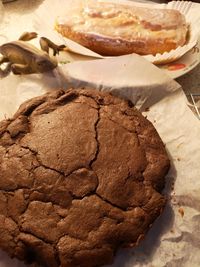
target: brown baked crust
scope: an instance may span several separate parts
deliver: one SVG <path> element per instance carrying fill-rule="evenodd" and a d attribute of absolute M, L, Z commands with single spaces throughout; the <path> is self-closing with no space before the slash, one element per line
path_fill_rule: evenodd
<path fill-rule="evenodd" d="M 164 185 L 164 178 L 169 168 L 169 160 L 163 144 L 158 134 L 152 124 L 127 102 L 111 95 L 93 90 L 70 90 L 66 91 L 55 91 L 30 100 L 23 104 L 13 118 L 0 123 L 0 248 L 6 251 L 11 256 L 30 262 L 35 261 L 44 266 L 53 267 L 94 267 L 112 262 L 114 253 L 121 245 L 132 246 L 136 245 L 145 234 L 153 222 L 160 214 L 165 204 L 165 199 L 161 192 Z"/>
<path fill-rule="evenodd" d="M 142 55 L 146 55 L 150 54 L 154 55 L 158 53 L 163 54 L 164 52 L 168 52 L 172 50 L 177 48 L 176 43 L 172 40 L 168 39 L 162 40 L 157 39 L 157 41 L 150 39 L 139 39 L 131 41 L 126 41 L 125 39 L 117 38 L 110 38 L 107 36 L 97 36 L 90 33 L 78 32 L 74 31 L 69 27 L 65 25 L 59 24 L 56 21 L 55 29 L 62 35 L 97 53 L 104 56 L 117 56 L 135 53 Z"/>

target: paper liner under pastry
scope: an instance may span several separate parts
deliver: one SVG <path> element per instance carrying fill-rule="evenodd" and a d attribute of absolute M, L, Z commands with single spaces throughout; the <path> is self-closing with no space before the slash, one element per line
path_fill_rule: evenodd
<path fill-rule="evenodd" d="M 183 14 L 185 15 L 186 20 L 189 25 L 189 34 L 187 42 L 185 45 L 169 52 L 166 52 L 161 55 L 162 54 L 156 54 L 155 56 L 151 55 L 148 55 L 144 56 L 146 59 L 155 64 L 164 64 L 172 62 L 178 59 L 188 52 L 189 51 L 197 44 L 200 33 L 200 4 L 187 1 L 172 1 L 165 5 L 161 5 L 168 9 L 174 9 L 178 10 Z"/>
<path fill-rule="evenodd" d="M 103 2 L 116 3 L 128 5 L 134 5 L 146 7 L 150 8 L 167 9 L 174 9 L 178 10 L 185 15 L 187 22 L 189 26 L 189 34 L 188 39 L 186 45 L 162 54 L 150 55 L 145 55 L 144 57 L 151 62 L 155 64 L 165 64 L 174 61 L 178 59 L 185 54 L 196 45 L 200 32 L 200 4 L 187 1 L 173 1 L 166 4 L 155 4 L 134 2 L 125 0 L 117 0 L 115 1 L 111 0 L 107 1 L 103 0 L 99 0 L 98 2 Z M 36 30 L 41 34 L 52 39 L 61 43 L 65 43 L 68 47 L 71 52 L 82 55 L 97 58 L 102 58 L 104 57 L 84 47 L 69 39 L 65 38 L 55 31 L 55 21 L 58 16 L 65 16 L 66 12 L 73 12 L 73 9 L 80 5 L 89 5 L 94 2 L 90 0 L 67 0 L 69 1 L 64 0 L 56 1 L 50 0 L 45 2 L 41 5 L 36 14 L 35 25 Z"/>

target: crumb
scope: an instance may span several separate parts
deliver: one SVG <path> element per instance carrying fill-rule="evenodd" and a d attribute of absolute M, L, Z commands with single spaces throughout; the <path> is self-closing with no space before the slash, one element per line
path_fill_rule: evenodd
<path fill-rule="evenodd" d="M 174 230 L 172 229 L 169 231 L 172 233 L 174 233 Z"/>
<path fill-rule="evenodd" d="M 179 158 L 177 158 L 177 161 L 181 161 L 181 159 Z"/>
<path fill-rule="evenodd" d="M 145 110 L 145 112 L 151 111 L 150 110 L 150 108 L 148 106 Z"/>
<path fill-rule="evenodd" d="M 181 215 L 183 218 L 184 214 L 184 209 L 180 207 L 178 210 L 178 211 Z"/>
<path fill-rule="evenodd" d="M 156 123 L 156 120 L 152 121 L 155 123 Z"/>

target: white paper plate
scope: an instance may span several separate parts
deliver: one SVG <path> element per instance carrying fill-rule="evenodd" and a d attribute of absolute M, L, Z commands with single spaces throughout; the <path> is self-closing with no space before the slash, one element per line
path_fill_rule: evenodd
<path fill-rule="evenodd" d="M 197 66 L 200 62 L 200 37 L 199 40 L 196 46 L 194 47 L 188 52 L 186 54 L 176 61 L 166 64 L 162 65 L 158 65 L 159 68 L 169 76 L 174 79 L 175 79 L 189 72 Z M 70 54 L 66 53 L 62 54 L 59 58 L 60 63 L 70 62 L 79 61 L 91 60 L 91 57 L 83 56 L 74 54 Z"/>
<path fill-rule="evenodd" d="M 195 47 L 194 47 L 188 52 L 178 60 L 174 62 L 167 64 L 157 66 L 161 69 L 168 75 L 174 79 L 175 79 L 189 72 L 197 66 L 200 62 L 200 37 L 197 44 Z"/>
<path fill-rule="evenodd" d="M 192 48 L 192 49 L 179 59 L 176 61 L 166 64 L 156 66 L 158 67 L 166 74 L 172 78 L 175 79 L 189 72 L 197 66 L 200 62 L 200 37 L 199 40 L 196 46 Z M 58 57 L 58 61 L 60 62 L 60 66 L 62 64 L 79 61 L 96 60 L 93 58 L 92 60 L 91 57 L 86 56 L 68 53 L 61 53 Z"/>

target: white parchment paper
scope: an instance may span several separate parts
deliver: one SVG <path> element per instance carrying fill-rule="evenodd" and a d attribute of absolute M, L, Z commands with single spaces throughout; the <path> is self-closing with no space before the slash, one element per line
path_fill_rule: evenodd
<path fill-rule="evenodd" d="M 118 61 L 111 59 L 83 62 L 77 62 L 60 67 L 53 74 L 49 73 L 43 76 L 39 75 L 31 75 L 19 77 L 12 75 L 0 81 L 0 118 L 9 117 L 14 113 L 22 102 L 27 99 L 58 87 L 66 89 L 72 85 L 79 86 L 84 85 L 88 86 L 93 85 L 97 89 L 111 91 L 118 95 L 131 99 L 134 102 L 142 109 L 148 107 L 149 111 L 145 113 L 155 126 L 165 144 L 171 159 L 171 168 L 166 180 L 167 181 L 165 192 L 169 200 L 167 205 L 162 215 L 156 221 L 146 237 L 137 248 L 120 250 L 117 254 L 113 267 L 141 267 L 145 266 L 150 267 L 174 267 L 178 266 L 191 267 L 196 267 L 200 266 L 200 255 L 199 251 L 200 243 L 200 143 L 200 124 L 198 120 L 186 105 L 186 98 L 179 85 L 168 77 L 163 72 L 141 57 L 135 55 L 118 57 Z M 0 267 L 22 267 L 24 265 L 16 260 L 12 260 L 7 257 L 5 253 L 0 252 Z"/>

